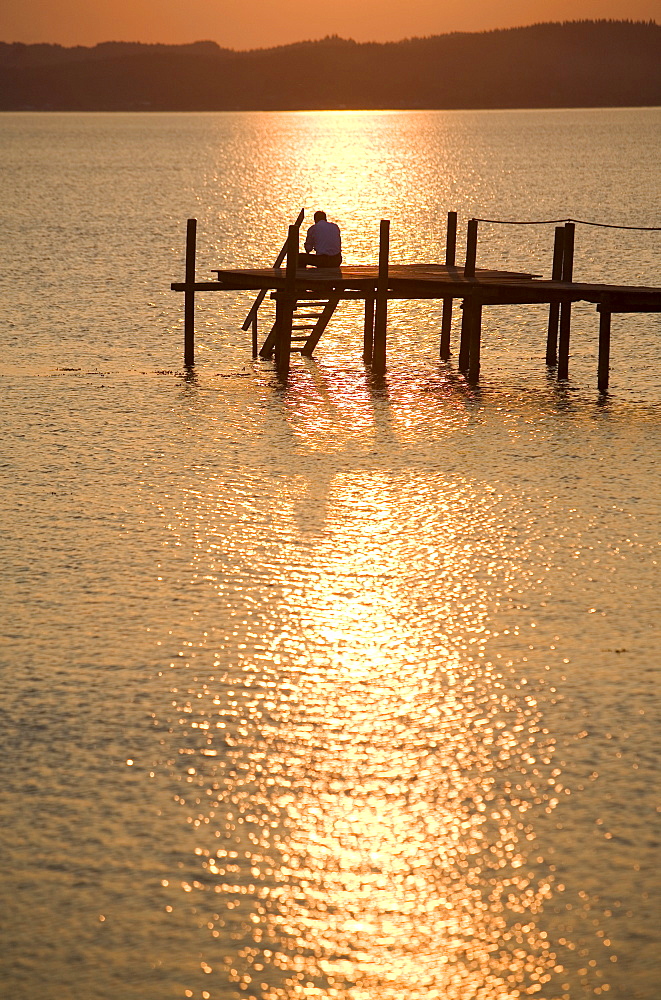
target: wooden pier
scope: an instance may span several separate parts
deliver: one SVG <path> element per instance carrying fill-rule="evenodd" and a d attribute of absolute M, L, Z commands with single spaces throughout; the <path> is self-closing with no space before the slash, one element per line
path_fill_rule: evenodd
<path fill-rule="evenodd" d="M 612 313 L 661 312 L 661 288 L 574 282 L 573 272 L 575 226 L 571 221 L 556 227 L 550 276 L 477 267 L 478 219 L 468 221 L 464 265 L 456 265 L 457 215 L 448 212 L 444 263 L 396 264 L 389 260 L 389 220 L 380 222 L 378 266 L 343 266 L 335 269 L 297 268 L 299 231 L 305 214 L 301 212 L 272 268 L 214 269 L 217 280 L 201 281 L 196 280 L 196 219 L 187 220 L 185 282 L 172 282 L 171 289 L 184 293 L 184 365 L 194 365 L 194 308 L 196 292 L 255 290 L 258 294 L 244 322 L 243 331 L 251 331 L 253 357 L 274 358 L 279 373 L 288 373 L 292 351 L 311 357 L 340 301 L 350 299 L 364 300 L 363 361 L 377 374 L 385 373 L 387 360 L 387 317 L 389 301 L 435 299 L 443 302 L 439 347 L 440 359 L 450 359 L 453 302 L 460 299 L 462 312 L 458 366 L 469 381 L 477 381 L 480 374 L 482 313 L 487 306 L 542 303 L 549 306 L 545 362 L 556 368 L 558 381 L 568 379 L 572 304 L 581 301 L 593 303 L 599 315 L 597 385 L 603 393 L 609 389 L 611 321 Z M 258 329 L 259 308 L 269 293 L 275 301 L 276 317 L 260 348 Z"/>

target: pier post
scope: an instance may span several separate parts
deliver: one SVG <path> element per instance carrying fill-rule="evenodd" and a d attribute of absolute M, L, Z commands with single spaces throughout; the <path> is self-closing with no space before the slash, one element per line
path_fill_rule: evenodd
<path fill-rule="evenodd" d="M 184 318 L 184 366 L 194 366 L 195 356 L 195 336 L 194 332 L 195 318 L 195 282 L 196 260 L 196 241 L 197 219 L 187 219 L 187 226 L 185 260 Z"/>
<path fill-rule="evenodd" d="M 376 297 L 372 367 L 375 374 L 383 374 L 386 369 L 386 335 L 387 325 L 389 260 L 390 220 L 381 220 L 380 227 L 379 258 L 379 266 Z"/>
<path fill-rule="evenodd" d="M 468 370 L 470 358 L 471 340 L 471 326 L 473 318 L 473 310 L 474 304 L 472 298 L 465 298 L 462 302 L 461 306 L 462 312 L 460 344 L 458 359 L 458 366 L 460 371 L 465 372 Z"/>
<path fill-rule="evenodd" d="M 276 367 L 280 373 L 285 374 L 289 371 L 291 355 L 291 344 L 293 313 L 296 302 L 295 284 L 299 250 L 299 231 L 297 226 L 293 225 L 289 227 L 287 243 L 287 255 L 284 288 L 277 293 L 276 306 L 276 327 L 277 325 L 275 352 Z"/>
<path fill-rule="evenodd" d="M 470 311 L 469 336 L 469 352 L 467 370 L 468 381 L 477 382 L 479 378 L 480 366 L 481 338 L 482 302 L 478 300 L 471 302 Z"/>
<path fill-rule="evenodd" d="M 450 356 L 450 347 L 453 301 L 451 297 L 442 299 L 442 313 L 440 347 L 439 354 L 441 360 L 448 360 Z M 447 221 L 445 263 L 446 267 L 455 266 L 456 256 L 457 212 L 448 212 Z"/>
<path fill-rule="evenodd" d="M 564 380 L 568 378 L 569 347 L 570 343 L 571 315 L 571 300 L 567 300 L 560 303 L 559 341 L 558 348 L 558 359 L 557 380 Z M 573 267 L 575 227 L 574 223 L 565 223 L 562 275 L 562 283 L 571 283 L 573 279 Z"/>
<path fill-rule="evenodd" d="M 456 253 L 457 217 L 457 213 L 453 211 L 448 211 L 447 216 L 446 245 L 445 258 L 446 267 L 455 265 Z"/>
<path fill-rule="evenodd" d="M 371 364 L 373 355 L 374 335 L 375 301 L 375 295 L 367 293 L 365 299 L 364 339 L 363 352 L 363 362 L 366 364 Z"/>
<path fill-rule="evenodd" d="M 464 277 L 471 278 L 475 277 L 478 228 L 478 222 L 475 218 L 468 221 L 467 235 L 466 256 L 464 270 Z"/>
<path fill-rule="evenodd" d="M 611 297 L 605 294 L 597 308 L 600 314 L 599 337 L 598 370 L 598 390 L 604 393 L 608 391 L 609 383 L 610 357 L 611 325 Z"/>
<path fill-rule="evenodd" d="M 546 353 L 546 364 L 552 366 L 557 364 L 557 352 L 558 326 L 560 311 L 560 303 L 556 301 L 550 303 L 549 308 Z M 551 281 L 561 281 L 562 275 L 565 230 L 563 226 L 557 226 L 555 232 Z"/>

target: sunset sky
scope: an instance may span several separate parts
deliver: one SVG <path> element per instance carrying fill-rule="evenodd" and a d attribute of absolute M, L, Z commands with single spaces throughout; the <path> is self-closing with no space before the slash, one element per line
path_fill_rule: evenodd
<path fill-rule="evenodd" d="M 661 20 L 661 0 L 500 0 L 448 0 L 335 0 L 328 4 L 315 4 L 307 0 L 160 0 L 109 0 L 102 4 L 92 4 L 87 0 L 0 0 L 0 42 L 54 42 L 66 45 L 91 45 L 108 40 L 175 43 L 211 39 L 228 48 L 243 49 L 265 47 L 335 34 L 360 41 L 382 41 L 457 31 L 477 31 L 532 24 L 536 22 L 603 18 L 642 20 Z"/>

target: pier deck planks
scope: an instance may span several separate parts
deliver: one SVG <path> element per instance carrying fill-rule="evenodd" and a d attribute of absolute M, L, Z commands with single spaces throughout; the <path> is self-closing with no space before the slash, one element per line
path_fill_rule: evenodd
<path fill-rule="evenodd" d="M 390 263 L 388 271 L 388 298 L 477 298 L 485 305 L 539 303 L 559 301 L 584 301 L 598 304 L 608 294 L 612 312 L 661 311 L 661 287 L 631 286 L 597 283 L 554 281 L 526 272 L 478 268 L 474 278 L 465 277 L 461 267 L 429 263 L 398 264 Z M 295 283 L 298 292 L 307 289 L 332 290 L 373 294 L 378 280 L 378 267 L 374 265 L 349 265 L 334 269 L 297 269 Z M 280 290 L 285 287 L 285 269 L 276 268 L 214 269 L 217 281 L 195 281 L 194 291 Z M 174 291 L 185 291 L 185 282 L 170 285 Z"/>

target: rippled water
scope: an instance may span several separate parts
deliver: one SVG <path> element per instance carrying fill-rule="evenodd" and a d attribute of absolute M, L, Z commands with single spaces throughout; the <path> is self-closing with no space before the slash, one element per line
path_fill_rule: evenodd
<path fill-rule="evenodd" d="M 375 261 L 379 218 L 392 218 L 393 258 L 438 260 L 446 210 L 492 218 L 578 218 L 632 225 L 660 225 L 659 110 L 628 111 L 166 115 L 2 115 L 2 146 L 4 522 L 2 700 L 2 989 L 13 1000 L 154 1000 L 186 996 L 200 1000 L 513 1000 L 517 998 L 654 1000 L 658 990 L 658 561 L 659 321 L 655 316 L 615 316 L 610 396 L 596 393 L 596 315 L 592 307 L 576 307 L 569 383 L 559 385 L 544 367 L 545 311 L 517 306 L 485 311 L 482 381 L 470 389 L 451 363 L 438 363 L 439 308 L 433 303 L 392 305 L 388 374 L 374 382 L 360 363 L 361 320 L 357 306 L 346 304 L 321 341 L 314 361 L 295 360 L 288 385 L 278 384 L 268 363 L 254 362 L 240 325 L 249 296 L 200 296 L 195 374 L 181 371 L 181 302 L 168 285 L 182 276 L 185 218 L 199 218 L 200 268 L 270 261 L 300 206 L 324 207 L 341 223 L 349 262 Z M 576 278 L 658 284 L 659 234 L 577 228 Z M 549 272 L 553 227 L 481 229 L 479 261 Z"/>

